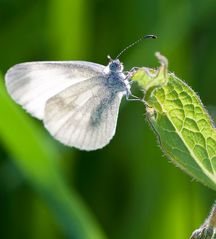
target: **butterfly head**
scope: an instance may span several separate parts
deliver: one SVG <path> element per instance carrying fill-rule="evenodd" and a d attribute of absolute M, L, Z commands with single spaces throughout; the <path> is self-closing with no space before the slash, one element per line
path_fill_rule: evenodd
<path fill-rule="evenodd" d="M 124 67 L 123 66 L 123 65 L 120 61 L 119 59 L 114 59 L 114 60 L 109 56 L 108 55 L 109 62 L 108 66 L 110 71 L 113 72 L 122 72 Z"/>

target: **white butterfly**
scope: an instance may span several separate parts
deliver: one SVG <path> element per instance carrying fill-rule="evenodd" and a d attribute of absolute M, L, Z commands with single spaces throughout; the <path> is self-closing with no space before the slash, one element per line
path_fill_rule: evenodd
<path fill-rule="evenodd" d="M 106 67 L 102 65 L 94 63 L 82 61 L 37 62 L 22 63 L 14 66 L 8 70 L 5 77 L 7 89 L 12 98 L 31 114 L 37 118 L 43 121 L 44 125 L 53 137 L 66 145 L 75 147 L 84 150 L 95 150 L 103 147 L 109 143 L 115 133 L 119 108 L 122 97 L 126 95 L 127 99 L 131 95 L 130 88 L 130 79 L 133 74 L 133 70 L 129 71 L 126 75 L 123 71 L 123 65 L 117 58 L 130 47 L 147 38 L 151 38 L 155 39 L 156 35 L 146 35 L 127 47 L 113 60 L 109 57 L 109 63 Z"/>
<path fill-rule="evenodd" d="M 33 62 L 18 64 L 9 69 L 5 77 L 7 89 L 12 98 L 31 114 L 37 118 L 43 121 L 44 125 L 48 130 L 52 136 L 64 144 L 84 150 L 93 150 L 101 148 L 108 144 L 115 134 L 118 114 L 120 103 L 123 95 L 129 96 L 130 92 L 129 75 L 123 74 L 123 65 L 118 59 L 112 60 L 110 57 L 110 61 L 107 67 L 94 63 L 82 61 L 38 62 Z"/>

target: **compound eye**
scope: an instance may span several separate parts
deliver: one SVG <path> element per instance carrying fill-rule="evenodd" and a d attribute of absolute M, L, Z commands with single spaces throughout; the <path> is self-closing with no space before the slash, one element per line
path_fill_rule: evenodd
<path fill-rule="evenodd" d="M 114 62 L 113 61 L 110 65 L 110 69 L 114 71 L 115 70 L 118 68 L 118 64 Z"/>

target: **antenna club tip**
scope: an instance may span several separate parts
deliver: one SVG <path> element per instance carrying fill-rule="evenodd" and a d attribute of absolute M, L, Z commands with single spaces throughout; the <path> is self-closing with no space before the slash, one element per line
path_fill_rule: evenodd
<path fill-rule="evenodd" d="M 142 36 L 146 39 L 149 38 L 153 39 L 157 39 L 157 36 L 153 34 L 148 34 L 150 35 L 146 35 Z"/>

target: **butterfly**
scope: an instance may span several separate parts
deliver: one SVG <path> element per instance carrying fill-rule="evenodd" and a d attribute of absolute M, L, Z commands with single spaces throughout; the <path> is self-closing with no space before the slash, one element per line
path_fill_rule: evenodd
<path fill-rule="evenodd" d="M 18 64 L 10 68 L 7 72 L 5 76 L 6 87 L 11 97 L 27 111 L 33 116 L 43 121 L 45 127 L 53 137 L 65 145 L 72 146 L 79 149 L 88 151 L 102 148 L 109 143 L 115 134 L 119 109 L 123 95 L 128 99 L 131 94 L 130 87 L 130 79 L 133 71 L 125 72 L 122 64 L 118 58 L 114 59 L 108 56 L 109 62 L 107 66 L 95 63 L 83 61 L 52 61 L 30 62 Z M 144 38 L 154 38 L 153 35 L 148 35 Z M 119 54 L 125 51 L 128 47 Z"/>

